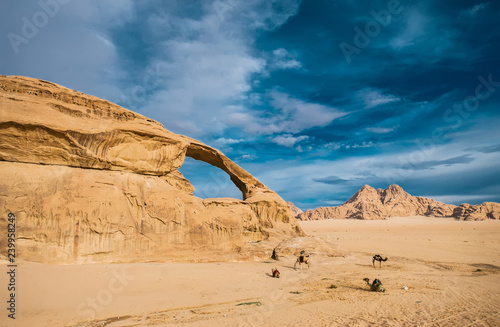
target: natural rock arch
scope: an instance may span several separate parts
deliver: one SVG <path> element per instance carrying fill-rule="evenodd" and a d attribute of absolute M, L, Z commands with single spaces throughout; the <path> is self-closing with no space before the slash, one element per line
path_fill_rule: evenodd
<path fill-rule="evenodd" d="M 241 200 L 243 200 L 243 195 L 241 191 L 231 179 L 229 174 L 225 171 L 204 161 L 185 156 L 184 162 L 178 170 L 194 188 L 193 195 L 203 199 L 216 198 L 231 198 Z"/>
<path fill-rule="evenodd" d="M 188 145 L 185 155 L 194 159 L 202 161 L 221 169 L 229 175 L 231 180 L 242 193 L 244 200 L 252 196 L 257 190 L 266 190 L 267 187 L 243 169 L 237 165 L 219 151 L 204 144 L 196 142 L 193 142 Z"/>
<path fill-rule="evenodd" d="M 217 253 L 239 256 L 246 252 L 254 256 L 256 251 L 249 242 L 277 238 L 272 242 L 304 234 L 284 200 L 219 151 L 191 138 L 170 132 L 159 123 L 104 100 L 40 80 L 25 77 L 0 75 L 0 199 L 0 216 L 15 213 L 19 227 L 17 243 L 21 259 L 50 262 L 93 262 L 161 260 L 175 258 L 214 259 Z M 182 166 L 186 156 L 203 161 L 224 171 L 242 193 L 243 200 L 223 198 L 201 199 L 193 195 L 193 187 L 177 169 Z M 0 220 L 0 230 L 6 232 L 5 220 Z M 6 247 L 0 247 L 0 257 L 5 256 Z"/>

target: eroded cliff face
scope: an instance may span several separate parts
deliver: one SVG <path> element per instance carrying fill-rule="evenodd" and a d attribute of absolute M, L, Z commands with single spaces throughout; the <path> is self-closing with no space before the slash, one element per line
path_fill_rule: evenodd
<path fill-rule="evenodd" d="M 249 242 L 270 239 L 277 240 L 304 235 L 287 204 L 276 194 L 217 150 L 191 138 L 169 132 L 159 123 L 106 101 L 47 82 L 30 78 L 0 76 L 0 221 L 3 234 L 8 212 L 13 212 L 17 219 L 17 250 L 20 257 L 29 260 L 49 262 L 141 261 L 174 259 L 195 260 L 216 260 L 231 254 L 243 256 Z M 225 171 L 242 193 L 244 199 L 201 199 L 194 196 L 192 184 L 178 171 L 187 156 L 204 161 Z M 0 254 L 5 255 L 6 247 L 1 245 Z"/>

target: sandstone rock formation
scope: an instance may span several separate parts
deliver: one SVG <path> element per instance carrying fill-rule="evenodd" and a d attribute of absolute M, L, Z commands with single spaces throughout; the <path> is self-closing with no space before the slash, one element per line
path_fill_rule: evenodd
<path fill-rule="evenodd" d="M 287 204 L 276 194 L 220 152 L 196 140 L 170 132 L 159 123 L 107 101 L 59 86 L 49 82 L 23 77 L 0 76 L 0 220 L 1 236 L 6 232 L 6 219 L 9 212 L 16 214 L 17 257 L 29 260 L 51 262 L 95 262 L 180 259 L 218 260 L 218 253 L 243 255 L 249 242 L 276 238 L 277 240 L 304 235 Z M 225 171 L 242 193 L 243 200 L 219 198 L 215 199 L 201 199 L 193 195 L 193 187 L 177 169 L 182 166 L 185 156 L 204 161 Z M 2 243 L 0 247 L 0 256 L 6 254 L 7 247 Z"/>
<path fill-rule="evenodd" d="M 406 192 L 399 186 L 394 184 L 384 190 L 380 189 L 376 190 L 368 185 L 363 186 L 357 193 L 342 205 L 335 207 L 324 207 L 305 211 L 296 218 L 303 220 L 336 219 L 382 219 L 399 216 L 401 217 L 419 215 L 446 216 L 451 216 L 455 207 L 432 199 L 412 196 Z"/>
<path fill-rule="evenodd" d="M 500 203 L 490 202 L 485 202 L 479 205 L 471 205 L 464 203 L 454 209 L 453 216 L 454 217 L 461 220 L 473 220 L 500 219 Z"/>
<path fill-rule="evenodd" d="M 286 202 L 292 211 L 293 215 L 296 217 L 300 214 L 304 212 L 299 208 L 295 206 L 292 202 L 288 201 L 286 201 Z"/>

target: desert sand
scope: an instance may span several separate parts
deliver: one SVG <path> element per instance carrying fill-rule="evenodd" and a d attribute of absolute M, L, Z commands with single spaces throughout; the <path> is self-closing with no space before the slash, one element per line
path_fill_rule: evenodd
<path fill-rule="evenodd" d="M 407 217 L 373 221 L 345 220 L 328 220 L 299 222 L 308 236 L 295 241 L 299 253 L 301 242 L 317 239 L 333 242 L 346 251 L 346 256 L 331 257 L 315 253 L 314 249 L 310 250 L 312 264 L 310 269 L 293 270 L 295 258 L 291 255 L 282 256 L 279 261 L 272 260 L 247 262 L 91 264 L 55 265 L 26 262 L 18 263 L 16 320 L 8 319 L 6 309 L 0 317 L 0 326 L 275 326 L 500 326 L 498 310 L 500 306 L 500 222 L 495 220 L 483 221 L 458 221 L 452 218 Z M 369 292 L 363 281 L 364 277 L 381 279 L 386 289 L 385 293 Z M 371 257 L 377 253 L 390 258 L 379 268 L 378 261 L 373 268 Z M 281 279 L 275 279 L 270 276 L 273 266 L 281 271 Z M 1 273 L 0 285 L 8 285 L 6 274 Z M 8 270 L 4 261 L 2 271 Z"/>

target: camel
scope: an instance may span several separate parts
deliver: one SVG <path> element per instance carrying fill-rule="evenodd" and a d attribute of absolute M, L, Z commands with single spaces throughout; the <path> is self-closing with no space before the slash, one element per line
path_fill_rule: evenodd
<path fill-rule="evenodd" d="M 272 271 L 272 277 L 276 278 L 280 278 L 280 272 L 276 269 L 278 268 L 273 268 Z"/>
<path fill-rule="evenodd" d="M 379 261 L 380 267 L 381 269 L 381 263 L 382 261 L 386 261 L 388 260 L 387 256 L 386 258 L 381 258 L 383 257 L 378 254 L 377 253 L 374 257 L 373 255 L 372 262 L 373 266 L 375 267 L 374 261 Z"/>
<path fill-rule="evenodd" d="M 378 292 L 385 292 L 385 289 L 379 279 L 374 279 L 371 285 L 368 278 L 364 278 L 363 280 L 367 283 L 370 288 L 371 291 Z"/>
<path fill-rule="evenodd" d="M 296 264 L 298 263 L 300 267 L 301 271 L 302 269 L 302 264 L 306 264 L 308 267 L 309 270 L 310 268 L 310 263 L 309 261 L 310 255 L 304 256 L 304 255 L 302 252 L 301 254 L 297 259 L 294 265 L 294 270 L 296 270 Z"/>

